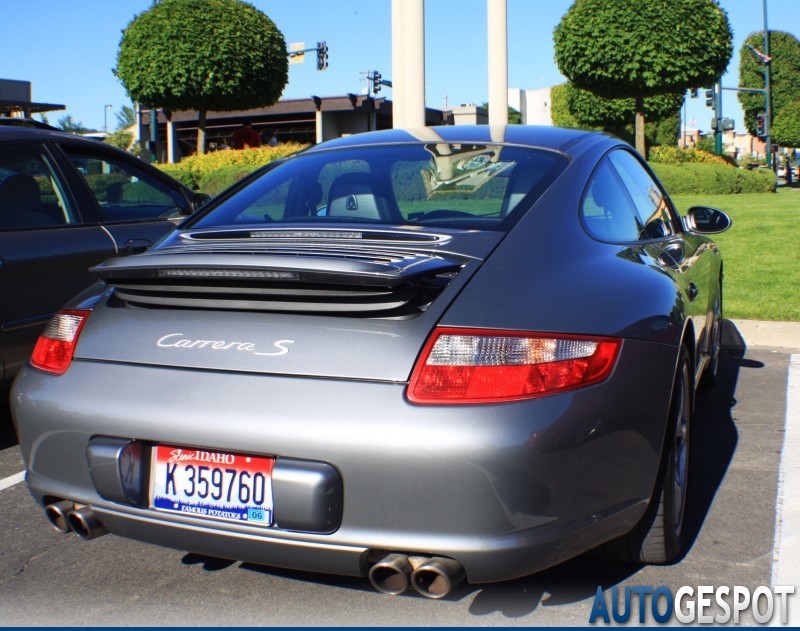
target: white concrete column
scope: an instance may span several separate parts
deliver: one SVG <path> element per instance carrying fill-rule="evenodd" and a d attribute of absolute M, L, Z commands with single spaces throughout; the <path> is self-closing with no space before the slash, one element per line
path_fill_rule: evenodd
<path fill-rule="evenodd" d="M 425 56 L 424 33 L 424 0 L 392 0 L 392 96 L 394 112 L 392 125 L 396 128 L 408 128 L 425 127 Z"/>
<path fill-rule="evenodd" d="M 318 144 L 324 141 L 324 119 L 322 111 L 318 108 L 315 115 L 316 121 L 316 143 Z"/>
<path fill-rule="evenodd" d="M 508 90 L 507 27 L 507 0 L 487 0 L 488 48 L 488 84 L 489 106 L 489 125 L 508 125 Z"/>
<path fill-rule="evenodd" d="M 406 92 L 405 126 L 411 128 L 420 128 L 425 126 L 425 53 L 424 30 L 424 0 L 403 0 L 405 11 L 404 23 L 406 40 L 405 54 L 406 62 L 404 77 L 404 88 Z"/>
<path fill-rule="evenodd" d="M 391 79 L 393 84 L 392 91 L 393 123 L 393 128 L 404 128 L 404 72 L 405 52 L 404 0 L 392 0 L 391 7 L 392 35 L 392 75 Z"/>
<path fill-rule="evenodd" d="M 170 116 L 166 122 L 167 161 L 167 163 L 171 164 L 175 163 L 175 141 L 174 126 Z"/>

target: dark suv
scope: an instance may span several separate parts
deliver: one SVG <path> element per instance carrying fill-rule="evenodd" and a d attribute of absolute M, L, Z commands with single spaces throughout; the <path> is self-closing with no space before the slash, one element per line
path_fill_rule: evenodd
<path fill-rule="evenodd" d="M 125 152 L 100 142 L 61 132 L 0 124 L 0 297 L 0 384 L 10 381 L 28 357 L 45 322 L 70 298 L 94 281 L 87 269 L 111 257 L 142 251 L 172 229 L 177 221 L 188 215 L 209 197 L 195 193 L 157 169 Z"/>

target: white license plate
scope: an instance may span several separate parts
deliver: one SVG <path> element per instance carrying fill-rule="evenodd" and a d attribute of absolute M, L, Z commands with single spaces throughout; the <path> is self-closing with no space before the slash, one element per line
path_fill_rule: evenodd
<path fill-rule="evenodd" d="M 271 479 L 274 459 L 244 454 L 206 450 L 166 445 L 153 446 L 151 473 L 151 508 L 206 518 L 265 526 L 271 525 L 273 520 L 273 505 Z"/>

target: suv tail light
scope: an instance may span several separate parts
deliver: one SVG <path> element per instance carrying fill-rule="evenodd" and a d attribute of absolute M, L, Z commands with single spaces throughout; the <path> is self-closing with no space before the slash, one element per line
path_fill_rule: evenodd
<path fill-rule="evenodd" d="M 71 363 L 75 347 L 83 325 L 91 312 L 87 310 L 61 310 L 53 316 L 38 339 L 31 358 L 31 366 L 55 374 L 63 374 Z"/>
<path fill-rule="evenodd" d="M 407 393 L 408 399 L 417 404 L 463 404 L 505 402 L 539 397 L 574 389 L 601 382 L 609 376 L 615 365 L 621 343 L 619 339 L 599 337 L 540 334 L 506 331 L 441 328 L 436 330 L 426 344 L 412 374 Z"/>

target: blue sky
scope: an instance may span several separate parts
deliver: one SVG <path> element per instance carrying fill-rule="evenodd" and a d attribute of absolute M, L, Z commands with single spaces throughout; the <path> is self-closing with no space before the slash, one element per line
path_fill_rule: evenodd
<path fill-rule="evenodd" d="M 105 104 L 113 105 L 108 116 L 109 128 L 115 125 L 114 113 L 130 100 L 112 72 L 122 31 L 137 14 L 149 8 L 152 0 L 38 0 L 34 3 L 3 0 L 0 24 L 0 78 L 32 81 L 35 101 L 66 104 L 68 111 L 49 114 L 51 124 L 68 113 L 88 127 L 103 128 Z M 361 72 L 378 69 L 386 80 L 391 78 L 391 0 L 249 0 L 278 24 L 288 43 L 303 42 L 309 47 L 324 39 L 330 48 L 330 68 L 317 72 L 314 61 L 307 55 L 305 64 L 291 65 L 284 98 L 360 93 L 365 86 Z M 426 85 L 428 106 L 442 108 L 446 96 L 449 106 L 487 101 L 486 0 L 426 0 Z M 509 44 L 509 86 L 533 89 L 564 82 L 554 62 L 552 33 L 572 0 L 508 0 Z M 761 0 L 721 0 L 734 30 L 734 56 L 722 81 L 726 87 L 738 84 L 738 51 L 747 35 L 764 27 Z M 800 2 L 796 0 L 768 0 L 769 28 L 800 34 Z M 701 129 L 707 129 L 712 114 L 702 98 L 687 101 L 687 120 L 695 120 Z M 734 118 L 738 130 L 742 128 L 741 111 L 733 92 L 724 92 L 724 115 Z M 390 88 L 381 93 L 391 98 Z"/>

